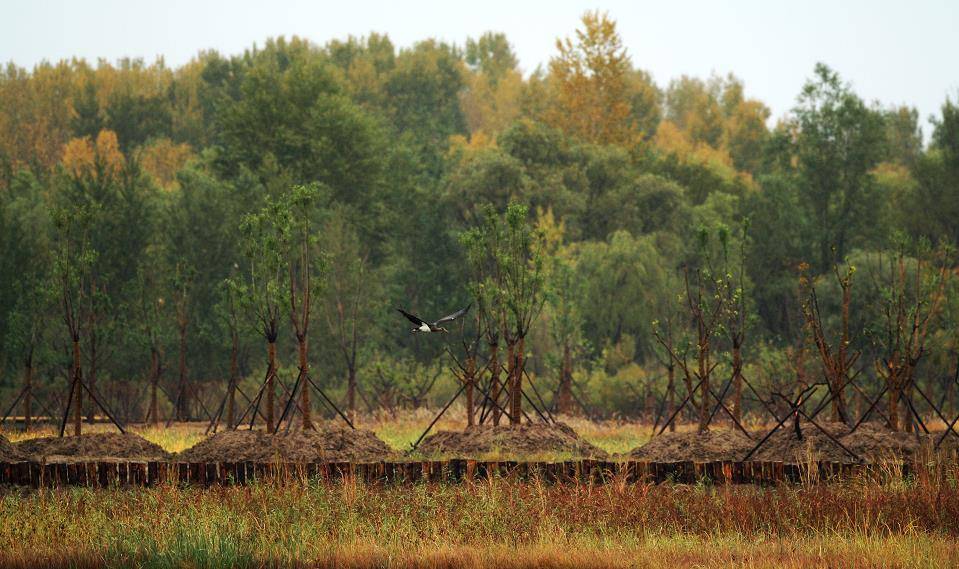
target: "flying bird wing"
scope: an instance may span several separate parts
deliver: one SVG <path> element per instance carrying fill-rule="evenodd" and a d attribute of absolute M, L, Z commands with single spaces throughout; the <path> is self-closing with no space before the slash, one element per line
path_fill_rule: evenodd
<path fill-rule="evenodd" d="M 420 326 L 427 323 L 418 317 L 403 310 L 404 309 L 397 308 L 397 310 L 405 316 L 405 317 L 418 326 Z"/>
<path fill-rule="evenodd" d="M 448 322 L 454 321 L 467 313 L 471 306 L 471 302 L 468 306 L 456 312 L 439 319 L 432 324 L 435 326 Z"/>

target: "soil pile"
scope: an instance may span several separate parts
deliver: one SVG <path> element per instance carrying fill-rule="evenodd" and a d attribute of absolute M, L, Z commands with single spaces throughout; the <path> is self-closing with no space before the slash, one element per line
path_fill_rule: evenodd
<path fill-rule="evenodd" d="M 699 462 L 722 461 L 740 461 L 756 444 L 739 431 L 725 430 L 712 430 L 701 434 L 697 432 L 679 432 L 665 433 L 654 438 L 648 443 L 630 452 L 628 458 L 657 462 L 695 461 Z"/>
<path fill-rule="evenodd" d="M 868 422 L 859 426 L 856 431 L 840 439 L 844 445 L 867 461 L 874 462 L 893 459 L 907 459 L 915 456 L 925 446 L 931 450 L 935 443 L 936 435 L 927 436 L 904 432 L 892 431 L 880 423 Z"/>
<path fill-rule="evenodd" d="M 0 462 L 16 462 L 23 461 L 24 457 L 8 439 L 1 435 L 0 436 Z"/>
<path fill-rule="evenodd" d="M 548 453 L 558 453 L 567 454 L 573 457 L 596 458 L 606 458 L 609 454 L 582 439 L 568 426 L 564 424 L 527 423 L 519 425 L 490 426 L 484 425 L 471 427 L 464 431 L 440 431 L 424 439 L 417 450 L 420 454 L 428 456 L 444 456 L 452 458 L 481 458 L 491 455 L 496 455 L 505 459 L 523 459 L 533 455 Z"/>
<path fill-rule="evenodd" d="M 148 461 L 158 461 L 167 460 L 171 455 L 158 445 L 132 433 L 92 433 L 78 436 L 46 437 L 23 440 L 15 445 L 18 452 L 34 461 L 59 462 L 68 462 L 109 459 Z"/>
<path fill-rule="evenodd" d="M 819 460 L 852 463 L 858 461 L 844 447 L 866 462 L 880 462 L 886 460 L 908 460 L 916 456 L 924 449 L 931 451 L 938 435 L 920 435 L 892 430 L 878 422 L 867 422 L 859 425 L 853 433 L 846 424 L 835 422 L 823 422 L 819 424 L 843 446 L 837 444 L 811 423 L 802 423 L 803 441 L 798 439 L 793 428 L 781 429 L 755 454 L 756 460 L 772 460 L 797 463 Z"/>
<path fill-rule="evenodd" d="M 296 431 L 288 433 L 269 434 L 261 431 L 239 430 L 218 433 L 179 454 L 175 460 L 186 462 L 350 462 L 374 462 L 393 459 L 396 453 L 391 449 L 371 431 L 330 426 L 308 431 Z"/>

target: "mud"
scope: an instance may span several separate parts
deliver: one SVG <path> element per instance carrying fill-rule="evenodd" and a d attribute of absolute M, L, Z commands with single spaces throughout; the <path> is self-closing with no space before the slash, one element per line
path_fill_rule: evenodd
<path fill-rule="evenodd" d="M 417 453 L 424 456 L 441 456 L 447 458 L 482 458 L 493 455 L 503 459 L 521 459 L 542 454 L 562 454 L 574 458 L 607 458 L 607 453 L 582 439 L 568 426 L 562 423 L 548 425 L 544 423 L 535 423 L 513 426 L 475 426 L 463 431 L 441 431 L 427 437 L 417 449 Z"/>
<path fill-rule="evenodd" d="M 119 459 L 130 460 L 156 461 L 167 460 L 171 455 L 159 446 L 135 434 L 105 433 L 92 433 L 78 436 L 44 437 L 20 441 L 15 446 L 16 450 L 30 460 L 50 462 L 73 462 L 87 460 Z"/>
<path fill-rule="evenodd" d="M 940 434 L 918 435 L 911 433 L 892 431 L 880 423 L 870 422 L 862 424 L 853 432 L 843 423 L 822 421 L 818 423 L 826 433 L 807 421 L 801 424 L 802 438 L 797 437 L 791 422 L 778 430 L 751 456 L 750 460 L 802 463 L 813 461 L 824 461 L 854 463 L 860 460 L 873 463 L 888 460 L 906 460 L 925 455 L 955 453 L 959 438 L 949 435 L 937 451 L 932 450 Z M 768 431 L 751 432 L 752 440 L 747 439 L 741 432 L 715 429 L 705 433 L 671 433 L 658 436 L 645 445 L 630 452 L 629 458 L 661 462 L 688 461 L 704 462 L 721 460 L 740 461 L 764 438 Z"/>
<path fill-rule="evenodd" d="M 630 452 L 629 458 L 657 462 L 695 461 L 699 462 L 720 461 L 739 461 L 756 444 L 739 431 L 721 430 L 712 430 L 702 434 L 695 432 L 679 432 L 665 433 L 654 438 L 647 444 Z"/>
<path fill-rule="evenodd" d="M 261 431 L 241 430 L 220 432 L 175 456 L 175 460 L 190 462 L 373 462 L 396 459 L 398 455 L 371 431 L 330 426 L 314 431 L 297 431 L 272 435 Z"/>
<path fill-rule="evenodd" d="M 0 435 L 0 462 L 16 462 L 25 460 L 25 457 L 16 449 L 15 445 L 8 440 L 4 436 Z"/>

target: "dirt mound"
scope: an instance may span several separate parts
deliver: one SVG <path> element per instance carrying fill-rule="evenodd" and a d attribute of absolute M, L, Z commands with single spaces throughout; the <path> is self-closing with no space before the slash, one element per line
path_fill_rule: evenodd
<path fill-rule="evenodd" d="M 18 452 L 35 461 L 66 462 L 83 460 L 116 459 L 149 461 L 169 459 L 170 455 L 161 447 L 137 435 L 130 433 L 92 433 L 78 436 L 46 437 L 23 440 L 15 445 Z"/>
<path fill-rule="evenodd" d="M 0 434 L 0 462 L 16 462 L 24 460 L 23 456 L 11 442 Z"/>
<path fill-rule="evenodd" d="M 723 430 L 712 430 L 701 434 L 697 432 L 676 432 L 659 435 L 646 444 L 630 452 L 629 458 L 658 462 L 698 461 L 696 462 L 724 461 L 740 461 L 756 444 L 739 431 Z"/>
<path fill-rule="evenodd" d="M 805 463 L 810 461 L 857 462 L 855 458 L 844 450 L 819 429 L 808 422 L 801 422 L 802 440 L 797 437 L 791 420 L 770 437 L 757 452 L 752 455 L 751 460 L 770 461 L 782 461 L 788 463 Z M 849 427 L 843 423 L 822 421 L 817 423 L 833 437 L 841 441 L 849 432 Z"/>
<path fill-rule="evenodd" d="M 880 423 L 869 422 L 861 425 L 852 433 L 844 436 L 841 440 L 844 445 L 867 461 L 874 462 L 892 459 L 907 459 L 913 457 L 925 446 L 931 449 L 935 442 L 935 437 L 918 436 L 912 433 L 892 431 Z"/>
<path fill-rule="evenodd" d="M 463 431 L 441 431 L 427 437 L 417 449 L 420 454 L 428 456 L 441 456 L 460 458 L 481 458 L 492 454 L 511 459 L 522 459 L 534 455 L 545 453 L 562 453 L 577 457 L 596 458 L 607 458 L 607 453 L 580 438 L 571 428 L 562 423 L 550 424 L 534 423 L 511 426 L 475 426 Z"/>
<path fill-rule="evenodd" d="M 261 431 L 239 430 L 218 433 L 177 455 L 176 460 L 187 462 L 343 462 L 374 462 L 395 458 L 395 452 L 391 449 L 371 431 L 330 426 L 313 431 L 299 431 L 272 435 Z"/>

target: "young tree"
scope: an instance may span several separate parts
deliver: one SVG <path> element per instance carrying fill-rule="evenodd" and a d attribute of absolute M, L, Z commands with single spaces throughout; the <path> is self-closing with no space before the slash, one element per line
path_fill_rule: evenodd
<path fill-rule="evenodd" d="M 845 392 L 851 379 L 850 370 L 862 353 L 857 351 L 850 352 L 850 336 L 849 327 L 851 296 L 853 280 L 856 269 L 851 264 L 843 274 L 837 264 L 834 268 L 834 273 L 841 291 L 841 306 L 839 338 L 831 344 L 826 337 L 826 332 L 814 283 L 807 273 L 809 266 L 803 263 L 800 267 L 800 293 L 802 297 L 802 312 L 820 356 L 824 374 L 827 380 L 831 400 L 832 420 L 846 422 L 850 420 L 847 410 Z"/>
<path fill-rule="evenodd" d="M 511 424 L 519 424 L 522 411 L 522 381 L 525 365 L 525 340 L 535 319 L 543 308 L 545 277 L 544 240 L 542 232 L 533 228 L 528 220 L 528 208 L 524 205 L 510 204 L 503 215 L 488 207 L 480 226 L 464 233 L 464 242 L 471 253 L 471 262 L 485 276 L 479 281 L 474 283 L 481 306 L 487 305 L 486 310 L 499 309 L 487 316 L 499 324 L 507 344 L 507 384 L 509 388 L 509 412 Z"/>
<path fill-rule="evenodd" d="M 322 274 L 321 257 L 317 252 L 318 237 L 313 231 L 316 208 L 321 197 L 321 189 L 318 184 L 304 186 L 300 185 L 294 186 L 273 206 L 268 206 L 274 227 L 278 230 L 278 243 L 288 276 L 289 312 L 298 346 L 299 370 L 297 384 L 300 388 L 300 409 L 302 413 L 302 426 L 304 430 L 313 428 L 310 400 L 310 385 L 308 351 L 308 333 L 316 289 L 319 284 L 318 273 Z"/>
<path fill-rule="evenodd" d="M 155 427 L 159 425 L 159 397 L 160 381 L 163 369 L 163 347 L 167 331 L 167 316 L 164 312 L 166 305 L 164 297 L 168 291 L 164 286 L 162 258 L 155 247 L 151 247 L 147 253 L 145 261 L 138 271 L 136 295 L 138 299 L 135 316 L 139 324 L 141 339 L 147 344 L 150 354 L 150 364 L 148 374 L 148 400 L 147 415 L 150 423 Z"/>
<path fill-rule="evenodd" d="M 331 216 L 324 228 L 324 243 L 329 267 L 322 296 L 322 307 L 330 336 L 333 340 L 346 368 L 347 382 L 347 412 L 351 421 L 355 421 L 356 411 L 358 349 L 370 331 L 372 301 L 375 295 L 377 279 L 373 276 L 369 261 L 369 255 L 343 211 Z"/>
<path fill-rule="evenodd" d="M 267 342 L 267 369 L 264 383 L 266 430 L 271 434 L 275 429 L 275 385 L 277 373 L 276 347 L 279 331 L 279 319 L 284 302 L 285 274 L 285 260 L 281 246 L 282 235 L 275 223 L 279 215 L 276 204 L 269 204 L 261 211 L 247 215 L 240 226 L 244 239 L 244 249 L 249 265 L 245 283 L 240 286 L 242 303 L 247 314 L 252 314 L 257 330 Z"/>
<path fill-rule="evenodd" d="M 658 322 L 654 322 L 654 335 L 659 343 L 684 374 L 689 401 L 695 405 L 695 393 L 699 391 L 699 432 L 707 432 L 712 416 L 711 404 L 715 398 L 711 379 L 719 362 L 713 361 L 716 350 L 715 339 L 723 332 L 732 295 L 726 290 L 730 283 L 721 272 L 716 269 L 709 245 L 710 238 L 706 228 L 701 228 L 699 236 L 700 259 L 696 265 L 683 267 L 683 280 L 685 305 L 688 312 L 694 344 L 690 345 L 691 341 L 686 341 L 678 345 L 673 341 L 671 333 L 664 334 Z M 739 421 L 720 399 L 716 403 L 726 411 L 734 421 Z M 691 349 L 695 352 L 696 362 L 692 367 L 687 359 Z"/>
<path fill-rule="evenodd" d="M 895 431 L 901 428 L 899 411 L 901 400 L 909 391 L 915 380 L 915 373 L 919 362 L 926 351 L 927 339 L 931 324 L 940 314 L 945 296 L 945 289 L 951 273 L 945 251 L 939 251 L 937 256 L 931 259 L 918 258 L 914 260 L 908 260 L 901 245 L 891 262 L 884 267 L 880 264 L 881 278 L 884 282 L 880 304 L 881 318 L 884 324 L 882 333 L 877 338 L 882 355 L 876 363 L 877 374 L 885 380 L 887 392 L 889 427 Z"/>
<path fill-rule="evenodd" d="M 240 338 L 240 328 L 238 304 L 241 291 L 235 278 L 231 277 L 223 281 L 220 301 L 217 306 L 218 312 L 225 323 L 230 336 L 230 354 L 229 373 L 225 405 L 226 409 L 226 419 L 227 429 L 232 429 L 236 426 L 235 421 L 235 400 L 236 390 L 240 379 L 239 362 Z"/>
<path fill-rule="evenodd" d="M 581 283 L 574 267 L 567 258 L 558 255 L 553 257 L 550 269 L 550 285 L 547 297 L 550 308 L 550 332 L 561 352 L 559 380 L 557 388 L 556 408 L 559 413 L 568 414 L 573 413 L 573 362 L 574 352 L 579 350 L 583 344 L 582 319 L 578 299 L 582 297 Z"/>
<path fill-rule="evenodd" d="M 72 349 L 71 386 L 67 401 L 67 407 L 73 407 L 73 431 L 76 436 L 81 435 L 82 393 L 81 335 L 83 328 L 84 318 L 83 309 L 89 289 L 91 268 L 96 259 L 96 252 L 90 245 L 88 224 L 91 217 L 89 208 L 76 208 L 70 211 L 60 209 L 53 213 L 56 230 L 55 237 L 54 284 L 61 307 L 63 320 L 68 332 Z"/>

